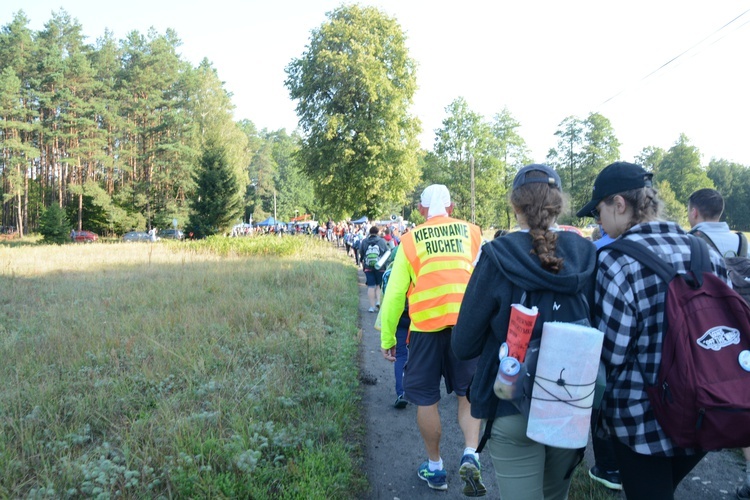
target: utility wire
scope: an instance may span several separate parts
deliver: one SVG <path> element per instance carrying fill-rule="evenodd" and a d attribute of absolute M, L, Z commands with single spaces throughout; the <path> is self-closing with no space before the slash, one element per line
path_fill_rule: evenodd
<path fill-rule="evenodd" d="M 748 9 L 737 16 L 733 19 L 714 31 L 709 35 L 681 53 L 672 58 L 642 78 L 636 83 L 640 83 L 652 76 L 694 49 L 699 46 L 712 37 L 748 13 L 750 9 Z M 602 102 L 600 106 L 604 105 L 617 97 L 626 91 L 630 87 L 626 87 L 614 95 Z M 713 42 L 712 45 L 728 35 L 724 35 Z M 747 22 L 739 26 L 738 29 L 749 23 Z"/>

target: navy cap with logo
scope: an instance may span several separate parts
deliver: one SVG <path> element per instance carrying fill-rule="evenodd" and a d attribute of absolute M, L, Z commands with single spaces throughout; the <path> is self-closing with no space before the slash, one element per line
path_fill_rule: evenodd
<path fill-rule="evenodd" d="M 615 162 L 604 168 L 598 175 L 594 182 L 591 200 L 582 208 L 577 213 L 578 217 L 592 216 L 592 212 L 603 199 L 616 194 L 635 189 L 651 186 L 653 174 L 646 171 L 641 165 L 625 162 Z"/>
<path fill-rule="evenodd" d="M 513 190 L 530 183 L 546 183 L 553 187 L 561 190 L 561 181 L 559 175 L 549 166 L 542 164 L 531 164 L 520 169 L 513 182 Z M 546 174 L 546 176 L 536 176 L 528 177 L 527 174 L 531 172 L 540 172 Z"/>

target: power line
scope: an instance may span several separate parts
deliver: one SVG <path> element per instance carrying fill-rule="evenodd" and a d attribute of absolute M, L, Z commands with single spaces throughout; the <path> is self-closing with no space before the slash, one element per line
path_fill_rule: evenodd
<path fill-rule="evenodd" d="M 672 58 L 645 76 L 639 80 L 636 84 L 640 83 L 662 70 L 708 40 L 748 13 L 750 9 L 748 9 L 737 16 L 719 28 L 703 39 L 693 45 L 689 48 Z M 631 87 L 634 85 L 624 88 L 614 95 L 602 102 L 600 106 L 605 104 L 622 94 Z M 728 35 L 724 35 L 713 42 L 712 45 Z M 749 23 L 745 22 L 736 29 L 739 29 Z"/>

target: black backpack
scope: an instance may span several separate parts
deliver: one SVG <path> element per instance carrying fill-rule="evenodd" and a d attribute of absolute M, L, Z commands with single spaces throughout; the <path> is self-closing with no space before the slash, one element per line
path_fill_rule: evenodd
<path fill-rule="evenodd" d="M 536 320 L 525 356 L 522 396 L 512 402 L 523 416 L 528 418 L 532 397 L 532 393 L 536 380 L 536 368 L 541 340 L 543 324 L 548 321 L 563 322 L 591 326 L 589 305 L 584 293 L 570 294 L 558 293 L 551 291 L 538 291 L 532 292 L 522 291 L 518 303 L 528 307 L 536 306 L 539 314 Z M 494 418 L 489 418 L 486 423 L 485 430 L 477 450 L 477 454 L 482 450 L 490 436 Z M 496 397 L 495 402 L 500 401 Z"/>

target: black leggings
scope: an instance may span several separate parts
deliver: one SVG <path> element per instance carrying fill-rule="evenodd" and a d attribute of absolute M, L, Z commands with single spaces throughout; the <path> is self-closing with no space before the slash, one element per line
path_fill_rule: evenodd
<path fill-rule="evenodd" d="M 669 457 L 638 454 L 616 439 L 612 438 L 615 453 L 619 467 L 624 490 L 627 498 L 635 500 L 673 500 L 674 492 L 681 481 L 705 455 L 705 451 L 694 455 Z"/>

